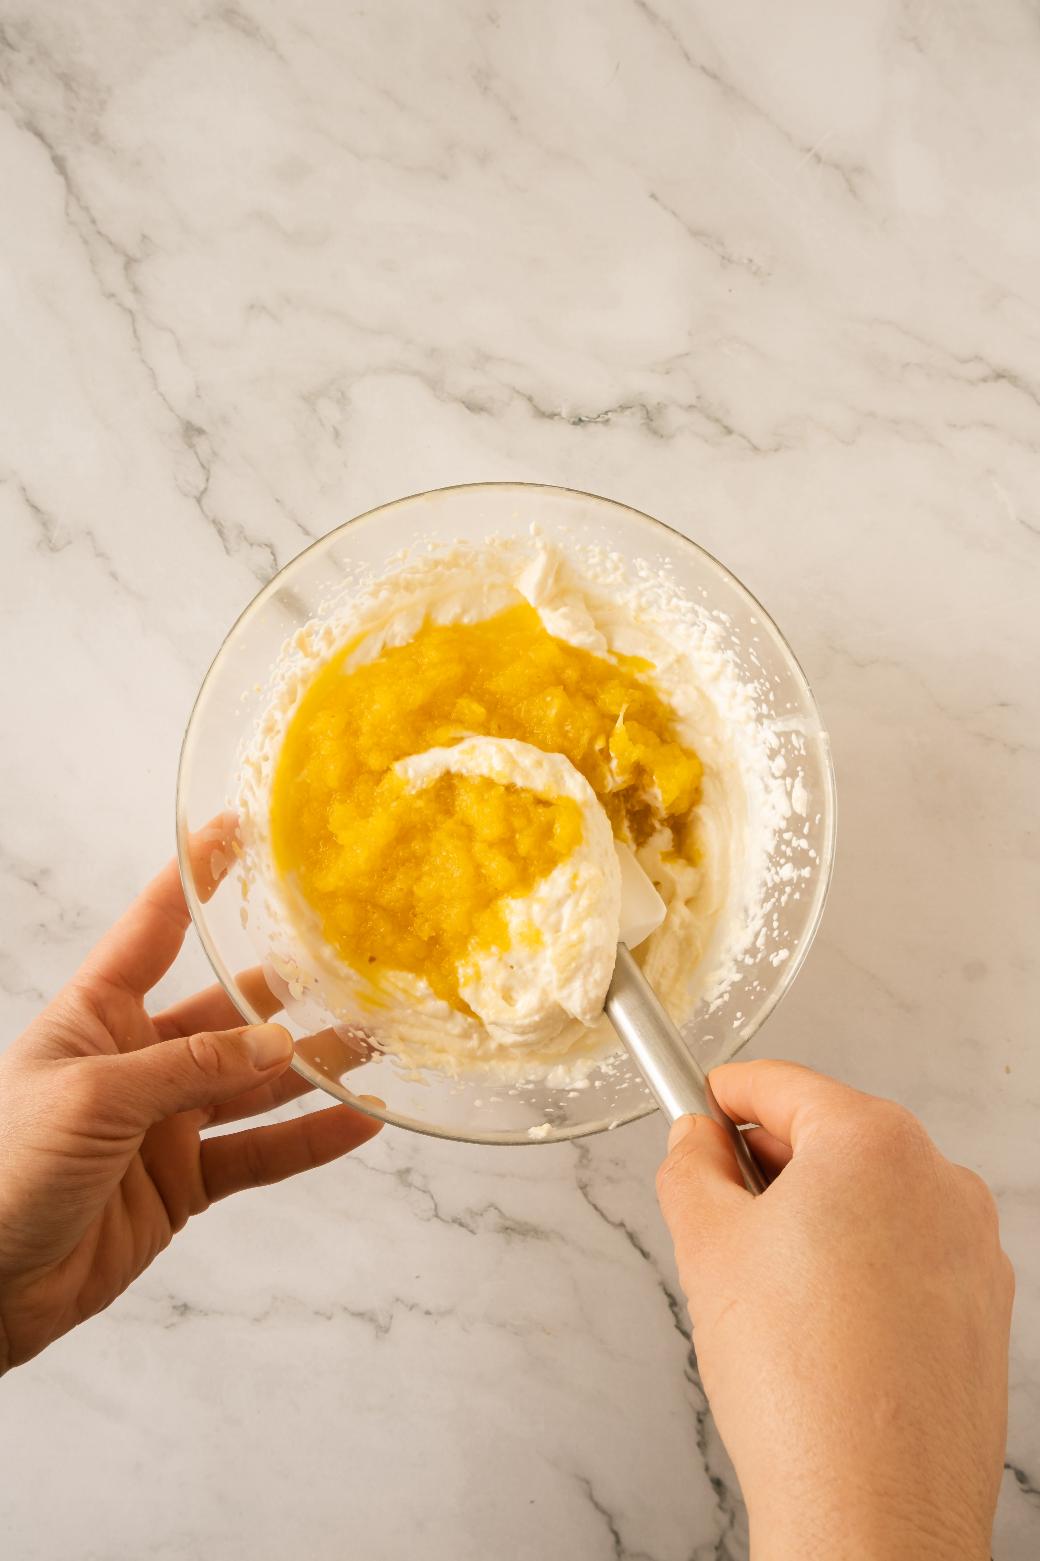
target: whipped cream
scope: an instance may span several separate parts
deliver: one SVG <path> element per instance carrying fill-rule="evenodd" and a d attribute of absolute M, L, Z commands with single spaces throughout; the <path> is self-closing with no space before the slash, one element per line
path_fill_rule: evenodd
<path fill-rule="evenodd" d="M 591 786 L 563 755 L 545 752 L 516 740 L 472 737 L 452 747 L 432 749 L 399 762 L 394 769 L 416 791 L 446 773 L 485 777 L 504 785 L 516 785 L 546 798 L 569 797 L 577 803 L 582 813 L 583 839 L 573 852 L 527 894 L 507 899 L 504 909 L 511 942 L 504 951 L 482 952 L 460 971 L 460 992 L 495 1048 L 541 1050 L 549 1043 L 564 1046 L 599 1020 L 613 968 L 619 928 L 621 877 L 610 824 Z"/>

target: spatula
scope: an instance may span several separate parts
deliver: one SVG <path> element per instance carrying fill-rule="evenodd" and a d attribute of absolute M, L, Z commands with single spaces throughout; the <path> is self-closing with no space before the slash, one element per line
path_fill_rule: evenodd
<path fill-rule="evenodd" d="M 666 907 L 630 848 L 617 844 L 622 880 L 620 936 L 614 972 L 605 1003 L 605 1012 L 670 1123 L 687 1114 L 711 1116 L 729 1135 L 744 1183 L 752 1193 L 761 1193 L 767 1184 L 736 1123 L 720 1108 L 707 1077 L 690 1051 L 633 956 L 632 949 L 637 948 L 664 919 Z"/>

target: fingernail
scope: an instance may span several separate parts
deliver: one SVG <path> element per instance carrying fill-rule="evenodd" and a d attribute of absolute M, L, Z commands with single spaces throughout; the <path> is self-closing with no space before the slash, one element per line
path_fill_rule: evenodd
<path fill-rule="evenodd" d="M 669 1132 L 668 1141 L 669 1153 L 694 1130 L 696 1125 L 696 1118 L 691 1115 L 686 1115 L 677 1119 L 673 1124 Z"/>
<path fill-rule="evenodd" d="M 292 1054 L 292 1038 L 283 1026 L 274 1023 L 247 1028 L 242 1035 L 243 1045 L 255 1067 L 259 1070 L 265 1070 L 287 1060 Z"/>
<path fill-rule="evenodd" d="M 386 1104 L 384 1100 L 375 1095 L 363 1094 L 355 1097 L 360 1101 L 372 1106 L 380 1110 L 386 1110 Z"/>

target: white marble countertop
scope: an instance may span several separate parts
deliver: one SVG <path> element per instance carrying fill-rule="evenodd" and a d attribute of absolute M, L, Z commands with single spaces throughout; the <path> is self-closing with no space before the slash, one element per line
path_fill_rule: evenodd
<path fill-rule="evenodd" d="M 753 1050 L 795 1057 L 910 1103 L 948 1150 L 994 1185 L 1018 1276 L 1008 1458 L 994 1550 L 1005 1561 L 1040 1550 L 1039 1064 L 1026 1025 L 1040 1005 L 1035 954 L 1040 397 L 1040 32 L 1026 1 L 827 5 L 808 0 L 586 0 L 573 6 L 176 0 L 6 0 L 0 11 L 0 506 L 5 694 L 2 831 L 4 1032 L 15 1033 L 170 848 L 177 749 L 196 687 L 227 626 L 272 570 L 333 524 L 394 495 L 457 481 L 517 477 L 601 490 L 672 521 L 722 557 L 771 608 L 807 666 L 834 737 L 841 805 L 839 865 L 823 932 L 796 989 Z M 735 1559 L 746 1555 L 745 1515 L 696 1381 L 651 1180 L 664 1134 L 657 1118 L 584 1146 L 480 1151 L 386 1133 L 359 1157 L 197 1220 L 117 1306 L 5 1381 L 0 1405 L 5 1553 L 15 1561 L 264 1561 L 345 1557 Z M 197 949 L 180 985 L 204 975 Z"/>

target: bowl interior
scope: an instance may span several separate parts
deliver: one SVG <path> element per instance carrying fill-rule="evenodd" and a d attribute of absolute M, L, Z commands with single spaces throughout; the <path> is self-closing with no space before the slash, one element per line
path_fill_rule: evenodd
<path fill-rule="evenodd" d="M 184 740 L 177 793 L 178 847 L 188 900 L 201 940 L 220 980 L 247 1020 L 260 1021 L 255 970 L 264 953 L 255 926 L 243 925 L 241 894 L 228 882 L 208 901 L 193 871 L 189 837 L 233 801 L 243 749 L 267 704 L 269 677 L 287 639 L 322 610 L 361 569 L 381 573 L 394 555 L 427 537 L 481 544 L 494 537 L 525 533 L 535 523 L 550 543 L 606 546 L 633 567 L 665 572 L 716 626 L 723 648 L 742 681 L 755 689 L 756 719 L 769 728 L 777 762 L 800 787 L 786 842 L 779 836 L 770 870 L 782 879 L 791 861 L 790 830 L 798 832 L 797 882 L 788 884 L 724 995 L 700 1004 L 682 1029 L 685 1040 L 705 1068 L 730 1058 L 757 1030 L 795 977 L 822 913 L 834 853 L 834 790 L 829 745 L 806 679 L 780 632 L 754 598 L 722 565 L 688 539 L 657 521 L 607 499 L 563 489 L 526 484 L 482 484 L 439 490 L 402 499 L 344 524 L 299 555 L 260 592 L 228 634 L 201 688 Z M 297 1045 L 296 1070 L 338 1099 L 353 1103 L 357 1095 L 375 1095 L 388 1102 L 384 1112 L 366 1105 L 361 1108 L 412 1130 L 480 1143 L 556 1142 L 620 1125 L 654 1110 L 654 1103 L 632 1063 L 621 1054 L 598 1066 L 582 1088 L 556 1089 L 541 1082 L 509 1087 L 485 1080 L 406 1075 L 379 1052 L 358 1063 L 357 1048 L 326 1027 L 328 1020 L 293 1003 L 275 970 L 264 965 L 266 984 L 285 1009 Z"/>

